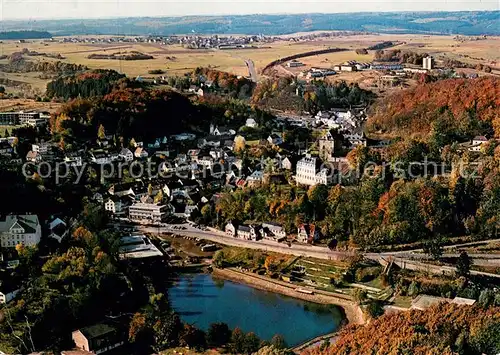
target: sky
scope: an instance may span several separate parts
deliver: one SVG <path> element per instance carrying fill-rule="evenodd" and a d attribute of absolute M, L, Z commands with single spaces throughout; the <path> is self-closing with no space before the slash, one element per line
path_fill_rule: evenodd
<path fill-rule="evenodd" d="M 326 13 L 372 11 L 456 11 L 479 10 L 499 10 L 499 0 L 387 0 L 383 1 L 367 0 L 256 0 L 252 1 L 244 0 L 160 0 L 154 1 L 146 0 L 5 0 L 0 0 L 0 19 L 4 20 L 15 19 L 24 19 L 28 20 L 45 19 L 78 18 L 84 19 L 93 18 L 160 16 L 208 15 L 292 13 Z"/>

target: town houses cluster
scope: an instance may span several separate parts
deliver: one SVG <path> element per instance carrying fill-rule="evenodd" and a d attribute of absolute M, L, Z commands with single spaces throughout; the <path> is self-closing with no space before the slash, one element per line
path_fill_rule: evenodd
<path fill-rule="evenodd" d="M 278 223 L 272 222 L 265 222 L 259 225 L 253 224 L 246 224 L 236 225 L 230 222 L 225 227 L 224 232 L 229 237 L 252 241 L 258 241 L 262 239 L 277 242 L 282 242 L 288 239 L 288 237 L 284 227 Z M 312 244 L 320 239 L 320 233 L 315 224 L 300 224 L 297 229 L 295 241 L 306 244 Z"/>
<path fill-rule="evenodd" d="M 156 174 L 133 175 L 130 168 L 128 180 L 114 181 L 110 184 L 105 184 L 90 198 L 101 203 L 111 216 L 142 224 L 162 224 L 171 215 L 189 218 L 194 211 L 200 211 L 205 204 L 217 202 L 217 191 L 233 191 L 237 189 L 258 187 L 268 183 L 303 185 L 307 187 L 322 184 L 327 185 L 338 183 L 340 175 L 348 170 L 346 155 L 349 151 L 358 146 L 383 147 L 390 143 L 385 141 L 371 141 L 364 136 L 363 127 L 366 117 L 364 107 L 351 107 L 350 109 L 335 108 L 318 112 L 314 115 L 288 117 L 283 115 L 274 118 L 272 124 L 273 130 L 264 138 L 252 141 L 251 146 L 266 147 L 270 154 L 264 158 L 243 160 L 238 151 L 248 145 L 246 132 L 260 128 L 255 117 L 247 118 L 242 127 L 211 124 L 206 133 L 183 132 L 169 136 L 160 136 L 149 142 L 135 141 L 119 142 L 115 135 L 104 134 L 92 141 L 76 144 L 69 149 L 62 149 L 60 143 L 39 138 L 22 142 L 14 135 L 0 139 L 0 158 L 3 162 L 14 166 L 29 163 L 35 169 L 41 165 L 65 164 L 76 169 L 92 168 L 97 171 L 104 171 L 104 167 L 143 165 L 152 164 L 157 167 Z M 36 112 L 2 112 L 0 116 L 0 122 L 7 127 L 12 126 L 11 133 L 15 127 L 24 126 L 47 131 L 48 114 Z M 286 142 L 284 131 L 305 128 L 317 132 L 315 142 Z M 487 137 L 476 137 L 464 148 L 473 151 L 478 151 L 487 141 Z M 31 148 L 24 156 L 20 156 L 18 147 L 20 143 Z M 9 239 L 4 242 L 14 247 L 18 240 Z"/>
<path fill-rule="evenodd" d="M 147 142 L 131 139 L 125 143 L 112 134 L 97 134 L 96 139 L 83 142 L 72 142 L 71 150 L 51 138 L 48 126 L 49 114 L 37 112 L 0 112 L 0 123 L 9 130 L 0 139 L 0 160 L 3 165 L 19 171 L 28 163 L 35 170 L 42 165 L 49 166 L 64 164 L 78 171 L 88 169 L 103 172 L 107 168 L 119 165 L 129 169 L 128 176 L 98 183 L 88 198 L 95 203 L 100 204 L 114 221 L 161 227 L 173 221 L 192 220 L 193 214 L 200 214 L 204 206 L 217 204 L 223 192 L 228 193 L 241 189 L 254 189 L 266 184 L 297 185 L 306 188 L 322 184 L 329 185 L 337 183 L 343 173 L 350 169 L 346 157 L 347 153 L 358 146 L 385 147 L 389 142 L 371 140 L 364 136 L 363 127 L 366 118 L 365 107 L 323 109 L 314 115 L 290 116 L 282 114 L 267 121 L 263 131 L 256 116 L 247 118 L 241 126 L 210 125 L 206 132 L 189 131 L 167 136 L 159 136 Z M 0 244 L 2 251 L 11 250 L 20 245 L 35 246 L 45 237 L 61 244 L 70 232 L 73 221 L 57 215 L 41 222 L 36 214 L 0 215 Z M 322 238 L 319 228 L 313 224 L 300 224 L 295 234 L 273 221 L 246 224 L 233 221 L 226 225 L 223 232 L 228 237 L 254 241 L 265 240 L 279 242 L 314 243 Z M 142 235 L 122 239 L 121 256 L 131 258 L 158 255 L 159 251 Z M 295 130 L 314 131 L 312 142 L 287 141 L 287 134 Z M 0 303 L 5 303 L 14 298 L 19 289 L 14 285 L 0 285 Z M 151 163 L 163 174 L 133 176 L 132 166 L 145 166 Z M 459 146 L 463 150 L 478 151 L 489 140 L 481 136 Z M 266 156 L 248 158 L 240 153 L 255 148 L 264 149 Z M 37 131 L 34 138 L 29 135 L 16 136 L 16 130 L 23 127 Z M 15 260 L 1 261 L 9 267 Z M 255 132 L 268 132 L 257 137 Z M 74 185 L 85 183 L 75 179 Z"/>

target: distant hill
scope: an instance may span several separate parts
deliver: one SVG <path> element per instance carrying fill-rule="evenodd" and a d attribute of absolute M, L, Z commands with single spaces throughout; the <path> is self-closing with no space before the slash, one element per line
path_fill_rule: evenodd
<path fill-rule="evenodd" d="M 213 34 L 254 34 L 277 35 L 308 31 L 329 30 L 365 31 L 387 33 L 415 33 L 481 35 L 481 34 L 500 35 L 500 11 L 478 11 L 474 12 L 421 12 L 365 13 L 311 14 L 277 15 L 204 16 L 171 17 L 153 18 L 155 17 L 76 20 L 47 20 L 30 23 L 32 29 L 48 31 L 56 35 L 95 35 L 99 34 L 112 35 L 167 35 L 192 33 Z M 25 21 L 2 21 L 3 29 L 8 30 L 19 30 L 25 28 Z"/>
<path fill-rule="evenodd" d="M 44 31 L 9 31 L 5 32 L 0 32 L 0 40 L 10 40 L 31 39 L 41 39 L 52 38 L 52 34 L 48 32 Z"/>

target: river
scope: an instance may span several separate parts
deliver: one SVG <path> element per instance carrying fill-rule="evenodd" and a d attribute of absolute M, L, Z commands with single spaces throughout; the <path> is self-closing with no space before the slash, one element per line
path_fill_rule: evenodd
<path fill-rule="evenodd" d="M 247 332 L 254 331 L 262 340 L 270 340 L 276 334 L 282 335 L 289 346 L 294 346 L 320 335 L 333 332 L 338 329 L 343 319 L 343 313 L 339 307 L 332 305 L 320 305 L 273 293 L 255 289 L 245 285 L 213 278 L 211 274 L 180 274 L 175 280 L 169 291 L 169 298 L 173 307 L 184 321 L 194 325 L 206 331 L 211 323 L 218 322 L 226 322 L 231 329 L 238 327 Z"/>

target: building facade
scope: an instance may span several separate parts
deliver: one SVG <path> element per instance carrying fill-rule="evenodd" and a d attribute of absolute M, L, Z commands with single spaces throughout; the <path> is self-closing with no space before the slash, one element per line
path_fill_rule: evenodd
<path fill-rule="evenodd" d="M 297 184 L 301 185 L 314 186 L 319 184 L 323 184 L 327 185 L 331 183 L 334 177 L 332 171 L 332 169 L 326 166 L 322 166 L 319 158 L 311 157 L 308 153 L 306 156 L 297 162 L 295 179 Z"/>
<path fill-rule="evenodd" d="M 40 118 L 40 114 L 37 112 L 0 112 L 0 125 L 11 125 L 28 124 L 31 122 L 37 122 Z"/>
<path fill-rule="evenodd" d="M 319 232 L 315 225 L 313 224 L 302 224 L 298 227 L 297 240 L 298 242 L 311 244 L 315 242 L 315 241 L 319 239 Z"/>
<path fill-rule="evenodd" d="M 19 293 L 19 289 L 15 290 L 14 290 L 7 292 L 6 291 L 0 292 L 0 304 L 4 304 L 8 303 L 15 298 L 18 293 Z"/>
<path fill-rule="evenodd" d="M 40 242 L 41 236 L 41 226 L 38 219 L 38 216 L 34 215 L 9 215 L 0 221 L 0 246 L 3 248 L 14 248 L 16 245 L 21 244 L 28 246 L 35 246 Z"/>
<path fill-rule="evenodd" d="M 430 70 L 434 69 L 433 68 L 433 58 L 429 56 L 430 57 L 427 57 L 423 58 L 423 69 Z"/>
<path fill-rule="evenodd" d="M 278 242 L 283 240 L 286 239 L 286 232 L 283 227 L 279 224 L 271 222 L 267 222 L 262 224 L 262 229 L 261 227 L 260 233 L 264 239 L 272 240 Z"/>
<path fill-rule="evenodd" d="M 121 346 L 124 344 L 124 337 L 118 330 L 111 326 L 106 324 L 98 324 L 87 327 L 72 332 L 72 338 L 75 344 L 76 348 L 92 354 L 101 354 Z"/>
<path fill-rule="evenodd" d="M 168 214 L 167 206 L 163 205 L 152 204 L 140 203 L 135 203 L 129 207 L 129 219 L 141 223 L 161 223 L 165 218 Z"/>
<path fill-rule="evenodd" d="M 321 159 L 325 161 L 329 161 L 334 156 L 335 146 L 335 136 L 333 132 L 329 130 L 319 139 L 319 154 Z"/>

